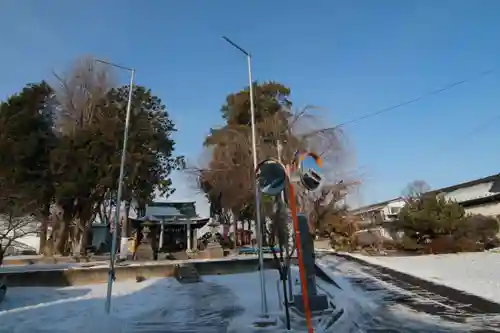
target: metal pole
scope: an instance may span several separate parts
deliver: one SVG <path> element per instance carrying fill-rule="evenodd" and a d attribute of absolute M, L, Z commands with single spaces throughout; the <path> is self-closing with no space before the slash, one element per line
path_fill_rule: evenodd
<path fill-rule="evenodd" d="M 118 188 L 115 213 L 115 223 L 113 233 L 111 248 L 111 255 L 109 267 L 106 302 L 105 307 L 106 313 L 110 313 L 112 289 L 112 285 L 114 280 L 114 266 L 116 255 L 117 229 L 119 221 L 123 184 L 124 170 L 126 159 L 126 153 L 128 137 L 130 118 L 132 98 L 133 86 L 135 70 L 131 68 L 131 74 L 129 88 L 129 92 L 126 113 L 125 126 L 123 139 L 123 143 L 118 184 Z M 122 238 L 124 232 L 127 233 L 123 225 L 122 230 Z M 108 63 L 109 64 L 121 68 L 125 68 L 123 67 Z"/>
<path fill-rule="evenodd" d="M 260 194 L 258 187 L 255 185 L 255 195 L 256 217 L 256 229 L 257 235 L 260 275 L 261 299 L 261 308 L 263 316 L 268 316 L 268 309 L 264 267 L 263 252 L 263 237 L 261 217 Z M 250 54 L 247 54 L 248 75 L 249 83 L 250 104 L 252 139 L 252 146 L 254 170 L 256 170 L 258 165 L 257 155 L 256 140 L 255 112 L 254 97 Z"/>
<path fill-rule="evenodd" d="M 265 281 L 264 264 L 262 243 L 263 245 L 263 237 L 260 206 L 260 193 L 258 187 L 255 186 L 256 226 L 257 239 L 258 247 L 259 267 L 261 298 L 261 309 L 263 317 L 268 317 L 268 312 L 267 295 L 265 285 Z M 256 170 L 258 163 L 257 158 L 256 139 L 255 116 L 254 96 L 251 63 L 251 55 L 245 50 L 228 38 L 223 36 L 223 39 L 241 52 L 246 55 L 247 59 L 250 102 L 251 123 L 252 135 L 252 147 L 254 170 Z"/>
<path fill-rule="evenodd" d="M 288 297 L 287 297 L 290 302 L 293 301 L 293 286 L 291 276 L 291 255 L 289 247 L 290 243 L 290 237 L 294 237 L 294 235 L 290 235 L 290 227 L 287 220 L 285 224 L 287 231 L 287 244 L 285 249 L 286 253 L 286 263 L 287 275 L 288 293 Z M 277 143 L 277 147 L 278 159 L 281 164 L 282 162 L 282 145 L 280 140 L 278 138 Z M 284 205 L 285 202 L 285 192 L 281 192 L 281 199 Z M 285 291 L 286 293 L 286 288 Z"/>

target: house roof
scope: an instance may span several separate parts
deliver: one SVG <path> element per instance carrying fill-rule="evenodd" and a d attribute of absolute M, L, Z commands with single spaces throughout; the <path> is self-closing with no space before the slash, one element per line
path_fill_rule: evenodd
<path fill-rule="evenodd" d="M 490 182 L 495 180 L 500 179 L 500 173 L 481 178 L 473 180 L 468 181 L 450 186 L 444 187 L 439 189 L 428 191 L 427 193 L 431 194 L 435 193 L 435 194 L 443 192 L 450 192 L 461 188 L 468 187 L 476 185 L 483 183 Z"/>
<path fill-rule="evenodd" d="M 146 216 L 136 219 L 139 221 L 146 222 L 150 222 L 154 224 L 159 224 L 163 221 L 165 225 L 181 225 L 206 223 L 209 221 L 209 218 L 198 218 L 200 217 L 192 218 L 187 218 L 183 217 L 178 219 L 169 217 L 170 218 L 163 218 L 160 216 L 154 216 L 148 215 L 150 216 Z"/>
<path fill-rule="evenodd" d="M 194 218 L 198 217 L 196 210 L 195 202 L 154 202 L 147 205 L 146 208 L 146 215 L 152 215 L 162 217 L 179 217 Z"/>
<path fill-rule="evenodd" d="M 381 208 L 392 202 L 403 200 L 403 198 L 402 197 L 398 197 L 396 198 L 391 199 L 381 202 L 375 203 L 370 205 L 364 206 L 351 210 L 350 212 L 354 214 L 369 211 L 374 210 L 378 208 Z"/>
<path fill-rule="evenodd" d="M 155 201 L 148 204 L 150 206 L 161 206 L 159 207 L 167 206 L 171 206 L 187 204 L 194 204 L 197 202 L 193 201 Z"/>

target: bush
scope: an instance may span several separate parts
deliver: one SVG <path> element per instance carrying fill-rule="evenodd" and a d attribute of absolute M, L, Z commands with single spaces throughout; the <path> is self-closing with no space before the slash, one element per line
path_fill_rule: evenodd
<path fill-rule="evenodd" d="M 407 252 L 419 252 L 423 251 L 424 247 L 424 246 L 419 244 L 416 240 L 405 235 L 406 236 L 403 236 L 401 240 L 395 243 L 396 249 Z"/>
<path fill-rule="evenodd" d="M 499 226 L 498 221 L 496 218 L 480 215 L 472 215 L 467 217 L 465 221 L 466 225 L 465 229 L 465 237 L 469 237 L 477 240 L 485 244 L 492 241 L 496 239 L 499 231 Z"/>
<path fill-rule="evenodd" d="M 428 241 L 436 238 L 442 235 L 452 235 L 462 230 L 464 225 L 465 211 L 458 203 L 431 195 L 425 196 L 426 195 L 416 198 L 411 198 L 407 200 L 406 204 L 400 212 L 398 226 L 400 230 L 404 231 L 405 235 L 416 240 L 418 244 L 423 244 Z"/>

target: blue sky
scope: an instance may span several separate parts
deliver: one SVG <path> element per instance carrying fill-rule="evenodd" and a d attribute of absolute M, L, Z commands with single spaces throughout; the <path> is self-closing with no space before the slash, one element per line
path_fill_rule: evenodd
<path fill-rule="evenodd" d="M 201 143 L 209 128 L 221 124 L 219 109 L 226 95 L 243 87 L 247 83 L 245 59 L 221 40 L 221 35 L 227 35 L 251 51 L 254 56 L 254 78 L 258 80 L 276 80 L 290 86 L 296 107 L 312 104 L 323 107 L 325 120 L 331 126 L 413 98 L 491 68 L 499 70 L 437 95 L 425 97 L 418 102 L 345 127 L 344 131 L 355 156 L 356 168 L 363 182 L 355 199 L 361 205 L 398 196 L 409 181 L 422 178 L 435 188 L 496 173 L 500 162 L 498 129 L 500 124 L 500 20 L 500 2 L 494 0 L 344 1 L 326 0 L 318 1 L 278 0 L 230 1 L 160 0 L 138 1 L 118 0 L 56 1 L 5 0 L 0 3 L 0 33 L 2 44 L 0 55 L 0 99 L 16 91 L 26 83 L 46 79 L 52 80 L 52 71 L 64 69 L 77 57 L 88 54 L 137 68 L 137 82 L 149 87 L 163 99 L 179 130 L 176 134 L 177 152 L 188 157 L 189 161 L 197 162 L 201 152 Z M 172 199 L 192 199 L 196 196 L 181 175 L 175 175 L 175 184 L 178 190 Z M 120 73 L 117 79 L 126 84 L 126 73 Z M 208 209 L 200 201 L 199 210 L 204 215 Z"/>

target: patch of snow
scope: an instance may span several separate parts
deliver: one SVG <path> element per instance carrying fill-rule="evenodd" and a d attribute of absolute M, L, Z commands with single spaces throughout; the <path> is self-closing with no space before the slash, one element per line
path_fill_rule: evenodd
<path fill-rule="evenodd" d="M 265 275 L 269 313 L 272 319 L 277 318 L 277 325 L 266 328 L 256 328 L 254 324 L 261 313 L 260 285 L 259 272 L 241 274 L 202 276 L 203 283 L 181 284 L 172 278 L 149 279 L 139 283 L 134 281 L 118 282 L 113 285 L 112 310 L 110 316 L 104 313 L 106 284 L 99 284 L 59 288 L 55 287 L 10 287 L 0 309 L 0 332 L 48 332 L 52 333 L 75 332 L 96 332 L 127 333 L 164 332 L 168 333 L 191 332 L 217 333 L 223 331 L 230 333 L 272 332 L 277 333 L 286 332 L 282 322 L 283 312 L 280 308 L 278 290 L 281 286 L 276 270 L 266 270 Z M 369 329 L 399 329 L 403 332 L 444 332 L 436 328 L 436 322 L 440 322 L 440 318 L 415 312 L 403 306 L 382 304 L 372 295 L 360 292 L 343 276 L 344 272 L 326 260 L 318 259 L 317 263 L 327 275 L 337 283 L 341 289 L 317 278 L 318 291 L 326 294 L 343 314 L 337 322 L 327 330 L 320 327 L 328 318 L 317 318 L 316 333 L 343 332 L 365 332 Z M 297 267 L 292 267 L 292 279 L 295 293 L 301 291 Z M 462 332 L 443 324 L 447 331 Z M 303 328 L 291 332 L 306 332 Z"/>
<path fill-rule="evenodd" d="M 36 252 L 37 254 L 39 249 L 40 243 L 40 237 L 39 237 L 35 235 L 26 235 L 22 237 L 16 239 L 16 241 L 25 245 L 29 247 L 30 249 L 31 250 Z"/>
<path fill-rule="evenodd" d="M 335 257 L 329 256 L 317 259 L 316 265 L 342 289 L 335 288 L 321 280 L 316 281 L 320 292 L 325 292 L 333 299 L 336 306 L 344 308 L 346 316 L 335 327 L 338 332 L 348 332 L 356 328 L 360 328 L 365 332 L 370 329 L 376 329 L 386 332 L 465 332 L 469 332 L 500 323 L 500 316 L 493 315 L 486 319 L 484 315 L 470 316 L 454 321 L 435 312 L 425 313 L 417 310 L 405 302 L 401 303 L 394 299 L 392 294 L 398 294 L 421 304 L 428 304 L 437 303 L 437 300 L 420 297 L 412 292 L 384 282 L 364 272 L 360 265 L 347 261 L 342 261 Z M 361 289 L 350 282 L 350 278 L 357 279 L 363 277 L 375 279 L 382 288 L 373 288 L 373 285 L 366 285 L 367 289 Z"/>
<path fill-rule="evenodd" d="M 479 252 L 475 253 L 466 253 L 435 255 L 428 255 L 405 257 L 378 257 L 366 256 L 358 254 L 344 254 L 360 259 L 369 263 L 393 269 L 434 283 L 443 285 L 496 302 L 500 301 L 500 254 L 489 252 Z"/>
<path fill-rule="evenodd" d="M 255 332 L 254 321 L 260 314 L 259 272 L 245 274 L 210 276 L 203 276 L 203 282 L 199 283 L 182 285 L 172 278 L 150 279 L 140 283 L 133 281 L 115 283 L 113 287 L 112 312 L 109 316 L 104 313 L 106 284 L 99 284 L 61 288 L 49 287 L 17 287 L 9 288 L 7 295 L 0 307 L 0 332 L 62 332 L 109 332 L 114 333 L 137 332 L 167 332 L 176 333 L 184 331 L 213 333 L 220 332 L 222 327 L 226 327 L 229 332 Z M 269 312 L 274 316 L 279 309 L 276 292 L 277 271 L 266 271 Z M 273 332 L 281 332 L 281 327 L 274 326 Z"/>
<path fill-rule="evenodd" d="M 104 311 L 104 297 L 106 293 L 106 284 L 99 284 L 75 287 L 56 288 L 46 287 L 27 287 L 9 288 L 6 297 L 0 307 L 0 320 L 2 324 L 1 329 L 7 332 L 82 332 L 103 331 L 114 333 L 122 332 L 125 327 L 123 327 L 129 318 L 151 311 L 165 302 L 160 291 L 169 289 L 175 281 L 170 279 L 150 279 L 141 283 L 131 282 L 120 282 L 114 284 L 112 310 L 111 316 L 107 316 Z"/>

